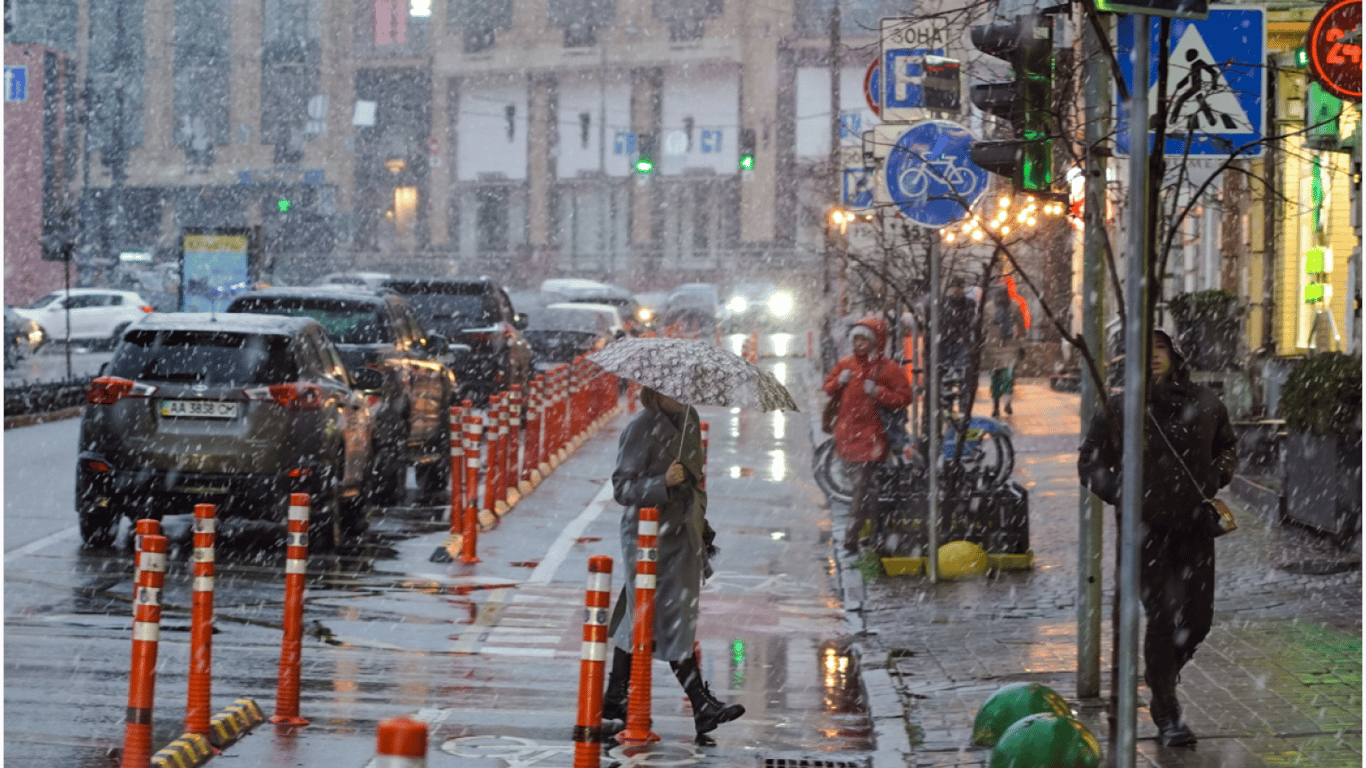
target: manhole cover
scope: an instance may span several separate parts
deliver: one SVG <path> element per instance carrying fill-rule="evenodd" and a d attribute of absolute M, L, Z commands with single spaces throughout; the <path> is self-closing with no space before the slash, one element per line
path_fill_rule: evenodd
<path fill-rule="evenodd" d="M 1309 575 L 1326 575 L 1345 572 L 1360 569 L 1360 563 L 1352 561 L 1326 560 L 1308 560 L 1288 563 L 1280 565 L 1278 569 L 1289 573 Z"/>

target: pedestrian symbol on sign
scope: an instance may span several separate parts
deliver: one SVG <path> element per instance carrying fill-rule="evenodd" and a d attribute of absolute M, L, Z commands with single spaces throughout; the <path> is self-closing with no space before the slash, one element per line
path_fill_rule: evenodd
<path fill-rule="evenodd" d="M 1248 116 L 1226 78 L 1222 67 L 1217 63 L 1195 25 L 1188 25 L 1171 54 L 1168 65 L 1168 80 L 1173 83 L 1167 121 L 1167 130 L 1182 134 L 1209 133 L 1226 134 L 1255 133 Z M 1150 90 L 1150 98 L 1156 100 L 1157 94 L 1155 83 Z"/>

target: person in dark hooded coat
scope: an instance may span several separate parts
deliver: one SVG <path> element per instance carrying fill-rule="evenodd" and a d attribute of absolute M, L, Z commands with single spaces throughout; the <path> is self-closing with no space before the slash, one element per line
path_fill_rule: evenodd
<path fill-rule="evenodd" d="M 853 353 L 838 362 L 824 381 L 824 390 L 831 398 L 839 398 L 839 408 L 833 437 L 837 454 L 852 468 L 853 480 L 848 523 L 844 539 L 844 551 L 851 556 L 859 554 L 860 531 L 870 518 L 874 524 L 874 545 L 879 544 L 880 522 L 871 515 L 872 500 L 868 498 L 876 468 L 888 457 L 889 444 L 878 408 L 899 409 L 908 405 L 912 396 L 912 390 L 904 369 L 886 357 L 887 325 L 881 318 L 870 316 L 859 321 L 850 332 Z"/>
<path fill-rule="evenodd" d="M 707 495 L 701 484 L 705 461 L 698 414 L 693 408 L 646 387 L 640 393 L 641 411 L 620 435 L 617 465 L 612 477 L 615 500 L 624 507 L 620 530 L 624 573 L 628 577 L 617 600 L 609 626 L 614 652 L 603 709 L 603 719 L 625 720 L 633 642 L 636 558 L 639 544 L 639 512 L 644 507 L 658 509 L 657 558 L 654 625 L 654 657 L 669 662 L 692 705 L 698 736 L 743 715 L 746 709 L 740 704 L 724 704 L 715 698 L 701 676 L 695 644 L 701 585 L 710 572 L 713 533 L 706 521 Z"/>
<path fill-rule="evenodd" d="M 1224 404 L 1212 390 L 1192 381 L 1180 351 L 1166 331 L 1154 330 L 1144 422 L 1140 563 L 1140 597 L 1147 621 L 1143 644 L 1144 678 L 1151 694 L 1150 714 L 1159 731 L 1158 740 L 1162 746 L 1194 745 L 1196 738 L 1182 718 L 1176 688 L 1181 670 L 1212 627 L 1215 578 L 1214 538 L 1197 516 L 1199 506 L 1231 481 L 1237 467 L 1236 439 Z M 1088 428 L 1079 452 L 1078 471 L 1082 484 L 1107 503 L 1115 506 L 1118 515 L 1122 480 L 1122 430 L 1123 394 L 1111 396 L 1108 409 L 1098 409 Z"/>

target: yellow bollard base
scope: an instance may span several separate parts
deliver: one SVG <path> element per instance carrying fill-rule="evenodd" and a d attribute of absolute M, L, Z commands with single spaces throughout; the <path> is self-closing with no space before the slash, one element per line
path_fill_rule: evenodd
<path fill-rule="evenodd" d="M 535 488 L 529 477 L 520 481 L 517 486 L 517 492 L 524 496 L 529 495 Z"/>
<path fill-rule="evenodd" d="M 477 514 L 479 525 L 479 530 L 484 533 L 497 527 L 499 520 L 498 516 L 492 511 L 485 509 L 481 509 Z"/>
<path fill-rule="evenodd" d="M 534 482 L 540 483 L 553 471 L 554 467 L 550 463 L 548 459 L 547 461 L 539 465 L 535 473 L 540 477 Z"/>
<path fill-rule="evenodd" d="M 153 755 L 151 762 L 152 768 L 193 768 L 205 764 L 214 755 L 209 741 L 203 734 L 187 733 Z"/>
<path fill-rule="evenodd" d="M 522 500 L 522 493 L 516 488 L 508 488 L 506 499 L 506 504 L 509 510 Z"/>
<path fill-rule="evenodd" d="M 495 501 L 494 508 L 494 512 L 497 517 L 501 519 L 510 509 L 510 507 L 506 501 L 501 499 Z"/>

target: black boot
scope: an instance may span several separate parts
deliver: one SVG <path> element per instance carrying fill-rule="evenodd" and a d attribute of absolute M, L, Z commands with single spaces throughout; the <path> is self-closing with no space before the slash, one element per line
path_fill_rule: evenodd
<path fill-rule="evenodd" d="M 614 647 L 614 655 L 603 703 L 602 720 L 626 720 L 632 659 L 632 655 L 618 647 Z"/>
<path fill-rule="evenodd" d="M 1150 714 L 1158 730 L 1157 744 L 1164 747 L 1190 746 L 1196 744 L 1197 738 L 1183 720 L 1180 705 L 1176 693 L 1176 674 L 1156 675 L 1150 674 L 1144 675 L 1151 693 Z"/>
<path fill-rule="evenodd" d="M 710 691 L 708 686 L 702 679 L 698 665 L 696 652 L 681 662 L 671 662 L 671 666 L 689 698 L 694 712 L 695 730 L 699 736 L 715 729 L 718 725 L 738 719 L 745 713 L 744 705 L 734 704 L 727 705 L 716 699 Z"/>

